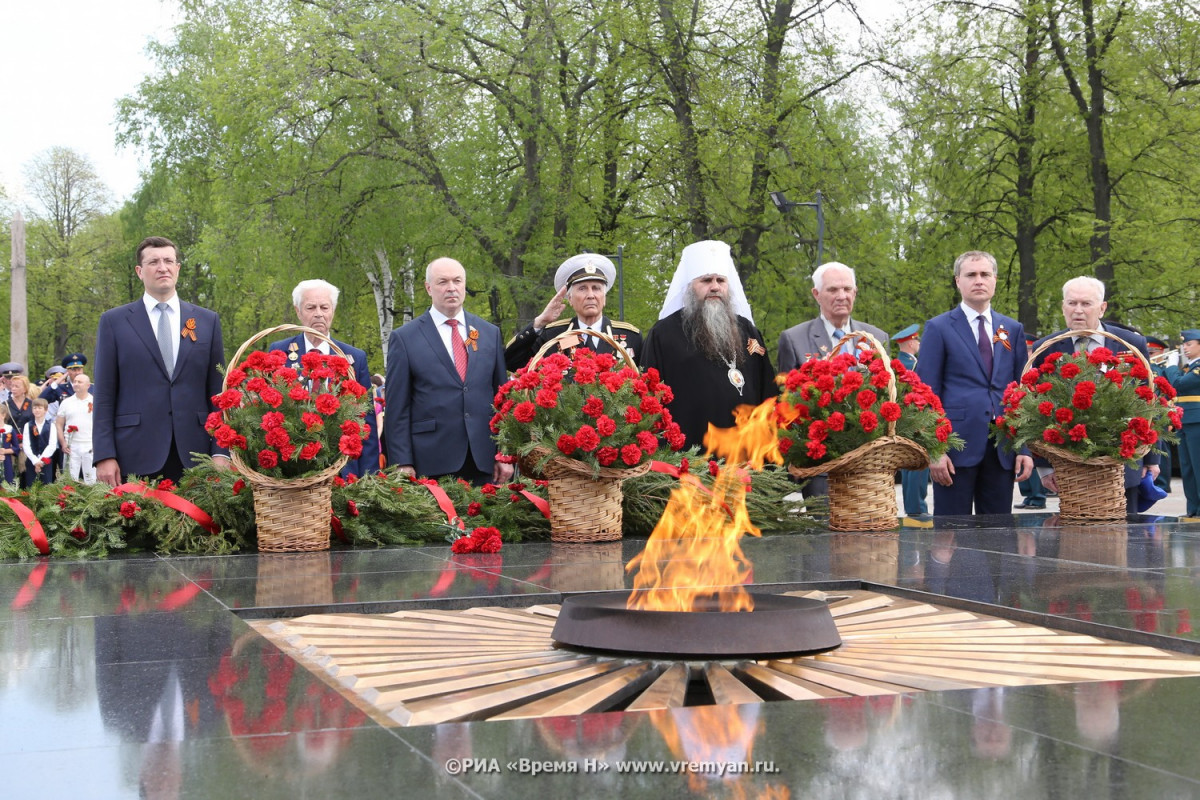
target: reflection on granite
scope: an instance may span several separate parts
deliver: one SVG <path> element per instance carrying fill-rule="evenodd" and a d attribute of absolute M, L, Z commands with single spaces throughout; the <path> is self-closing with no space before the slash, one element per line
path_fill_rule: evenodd
<path fill-rule="evenodd" d="M 0 761 L 6 796 L 55 798 L 374 796 L 397 793 L 459 797 L 599 795 L 630 797 L 925 797 L 1188 797 L 1200 795 L 1200 763 L 1191 756 L 1200 721 L 1190 710 L 1200 679 L 1180 678 L 853 698 L 387 729 L 251 631 L 239 616 L 278 616 L 315 610 L 385 612 L 415 605 L 518 605 L 559 601 L 563 592 L 628 587 L 624 564 L 643 543 L 627 541 L 590 548 L 542 543 L 508 545 L 495 556 L 463 558 L 442 547 L 194 558 L 127 555 L 100 562 L 40 561 L 0 563 Z M 1200 523 L 1145 517 L 1121 526 L 1067 526 L 1048 513 L 913 521 L 893 534 L 778 536 L 744 543 L 759 585 L 858 581 L 1028 614 L 1195 649 L 1198 639 L 1190 621 L 1200 609 Z M 758 773 L 711 775 L 688 771 L 688 761 L 761 763 Z M 539 765 L 578 771 L 532 774 Z"/>

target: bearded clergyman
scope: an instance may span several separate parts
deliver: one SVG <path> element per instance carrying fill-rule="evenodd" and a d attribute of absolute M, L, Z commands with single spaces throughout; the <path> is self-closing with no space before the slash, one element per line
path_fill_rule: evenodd
<path fill-rule="evenodd" d="M 675 396 L 668 407 L 686 437 L 687 446 L 702 445 L 709 424 L 726 429 L 734 424 L 733 410 L 741 405 L 757 405 L 776 394 L 775 374 L 761 333 L 756 327 L 727 243 L 716 241 L 701 241 L 685 247 L 657 322 L 647 335 L 640 361 L 643 368 L 656 368 Z"/>

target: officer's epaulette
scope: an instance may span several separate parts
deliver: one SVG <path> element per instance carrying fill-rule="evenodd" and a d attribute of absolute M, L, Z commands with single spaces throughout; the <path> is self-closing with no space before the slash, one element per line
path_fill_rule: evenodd
<path fill-rule="evenodd" d="M 548 324 L 544 330 L 550 330 L 555 328 L 566 327 L 573 321 L 572 317 L 567 319 L 559 319 Z"/>
<path fill-rule="evenodd" d="M 613 328 L 631 331 L 640 334 L 640 330 L 635 326 L 625 321 L 617 320 L 612 320 L 611 324 Z"/>

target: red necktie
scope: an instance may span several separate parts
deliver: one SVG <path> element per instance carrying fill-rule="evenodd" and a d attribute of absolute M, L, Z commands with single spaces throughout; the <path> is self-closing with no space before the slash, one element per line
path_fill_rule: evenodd
<path fill-rule="evenodd" d="M 465 381 L 467 370 L 467 352 L 464 340 L 458 330 L 458 320 L 454 319 L 448 319 L 445 323 L 451 327 L 451 338 L 454 360 L 456 369 L 461 380 Z"/>

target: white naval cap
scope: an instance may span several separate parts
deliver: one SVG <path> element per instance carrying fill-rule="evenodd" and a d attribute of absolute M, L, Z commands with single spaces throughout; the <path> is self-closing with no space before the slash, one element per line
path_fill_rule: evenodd
<path fill-rule="evenodd" d="M 580 281 L 587 280 L 598 280 L 604 282 L 607 286 L 611 286 L 615 280 L 616 274 L 615 267 L 610 259 L 602 255 L 589 253 L 585 253 L 570 257 L 560 265 L 556 273 L 554 283 L 556 291 Z"/>

